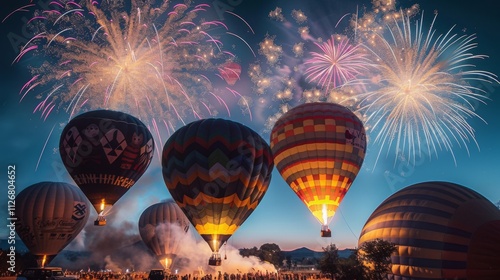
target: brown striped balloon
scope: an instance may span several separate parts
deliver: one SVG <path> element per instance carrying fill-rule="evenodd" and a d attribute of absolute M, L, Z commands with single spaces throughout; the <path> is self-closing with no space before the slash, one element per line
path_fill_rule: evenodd
<path fill-rule="evenodd" d="M 29 250 L 36 257 L 39 267 L 46 265 L 77 236 L 84 227 L 89 217 L 90 207 L 87 199 L 81 190 L 77 187 L 68 183 L 58 182 L 39 182 L 24 189 L 18 194 L 15 200 L 15 221 L 15 229 L 17 234 Z"/>
<path fill-rule="evenodd" d="M 165 269 L 170 271 L 171 266 L 176 262 L 176 258 L 183 240 L 186 236 L 189 228 L 189 222 L 185 215 L 174 200 L 170 199 L 152 205 L 145 209 L 139 218 L 138 225 L 140 235 L 142 240 L 147 246 L 156 256 L 159 261 Z"/>
<path fill-rule="evenodd" d="M 500 279 L 500 211 L 487 199 L 475 191 L 460 185 L 448 182 L 424 182 L 407 187 L 397 192 L 382 202 L 369 218 L 361 232 L 359 244 L 379 238 L 396 244 L 398 248 L 397 252 L 392 256 L 392 279 L 402 280 L 417 279 Z"/>
<path fill-rule="evenodd" d="M 292 189 L 304 203 L 321 224 L 327 226 L 333 217 L 339 205 L 358 173 L 364 159 L 366 148 L 366 137 L 363 125 L 359 118 L 348 109 L 335 103 L 317 102 L 303 104 L 291 109 L 281 117 L 275 124 L 272 131 L 270 144 L 273 154 L 276 167 L 282 176 Z"/>

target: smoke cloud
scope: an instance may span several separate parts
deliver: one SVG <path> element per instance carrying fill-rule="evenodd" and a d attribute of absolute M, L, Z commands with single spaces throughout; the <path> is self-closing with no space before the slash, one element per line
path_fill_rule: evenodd
<path fill-rule="evenodd" d="M 127 271 L 145 272 L 162 267 L 159 261 L 141 239 L 138 233 L 137 225 L 130 222 L 124 222 L 118 226 L 109 224 L 103 227 L 94 226 L 90 222 L 66 250 L 60 253 L 50 264 L 63 267 L 65 269 L 76 271 L 89 269 L 94 271 L 105 270 L 124 273 Z M 170 235 L 158 235 L 164 238 L 173 238 L 179 242 L 177 257 L 171 268 L 171 272 L 183 275 L 187 274 L 198 275 L 225 273 L 270 273 L 276 271 L 272 264 L 262 262 L 256 257 L 244 257 L 239 254 L 239 250 L 227 244 L 222 246 L 220 252 L 222 259 L 222 265 L 218 267 L 208 266 L 208 260 L 212 254 L 209 246 L 192 227 L 186 232 L 176 225 L 159 224 L 155 230 L 157 232 L 164 230 L 166 225 L 172 227 Z"/>

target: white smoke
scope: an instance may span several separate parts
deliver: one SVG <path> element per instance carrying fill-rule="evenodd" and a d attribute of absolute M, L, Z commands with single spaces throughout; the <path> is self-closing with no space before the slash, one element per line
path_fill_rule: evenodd
<path fill-rule="evenodd" d="M 104 258 L 105 266 L 105 270 L 109 270 L 115 272 L 122 272 L 122 268 L 117 264 L 113 262 L 111 257 L 112 256 L 108 255 Z"/>
<path fill-rule="evenodd" d="M 146 246 L 138 233 L 135 225 L 129 222 L 123 222 L 117 227 L 115 223 L 102 227 L 98 227 L 91 225 L 87 226 L 78 237 L 69 247 L 73 250 L 84 248 L 80 254 L 67 254 L 62 253 L 51 263 L 72 270 L 88 269 L 95 270 L 108 269 L 114 272 L 122 272 L 126 270 L 147 272 L 151 269 L 162 268 L 160 262 Z M 222 266 L 209 266 L 208 261 L 212 254 L 209 245 L 190 227 L 187 233 L 178 224 L 168 225 L 171 229 L 170 238 L 176 239 L 179 246 L 177 250 L 177 257 L 171 269 L 171 273 L 177 273 L 181 275 L 194 274 L 201 271 L 205 274 L 232 273 L 273 273 L 277 271 L 272 264 L 260 261 L 257 257 L 252 256 L 248 257 L 241 256 L 238 249 L 227 244 L 222 246 L 219 252 L 222 258 Z M 158 233 L 165 229 L 166 224 L 159 224 L 154 231 Z"/>
<path fill-rule="evenodd" d="M 60 266 L 67 269 L 76 271 L 81 269 L 85 270 L 89 269 L 97 271 L 105 269 L 109 269 L 115 272 L 125 271 L 126 269 L 138 271 L 148 271 L 156 264 L 156 260 L 141 241 L 136 229 L 137 226 L 129 222 L 124 222 L 118 226 L 114 224 L 109 224 L 103 227 L 91 225 L 88 225 L 85 229 L 84 235 L 79 236 L 80 239 L 75 244 L 72 242 L 65 251 L 61 252 L 51 263 L 51 265 Z M 84 248 L 79 250 L 80 246 Z"/>
<path fill-rule="evenodd" d="M 172 267 L 172 273 L 177 269 L 179 274 L 192 274 L 196 271 L 202 270 L 205 274 L 226 273 L 230 274 L 233 273 L 254 273 L 258 272 L 265 273 L 277 272 L 275 268 L 272 264 L 260 261 L 256 256 L 244 257 L 240 255 L 239 250 L 227 244 L 220 247 L 220 254 L 222 258 L 222 262 L 221 266 L 209 266 L 208 261 L 212 254 L 210 247 L 204 240 L 200 238 L 197 240 L 194 235 L 198 235 L 198 233 L 188 234 L 184 237 L 179 249 L 177 260 L 178 266 L 176 267 Z"/>

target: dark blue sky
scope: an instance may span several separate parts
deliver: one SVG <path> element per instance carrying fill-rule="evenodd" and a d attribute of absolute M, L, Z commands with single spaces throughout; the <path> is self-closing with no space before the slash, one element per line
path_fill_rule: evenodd
<path fill-rule="evenodd" d="M 375 164 L 377 149 L 375 145 L 369 144 L 364 164 L 353 185 L 341 204 L 340 210 L 334 218 L 330 226 L 333 232 L 331 240 L 319 238 L 319 225 L 306 208 L 286 184 L 278 172 L 274 172 L 268 192 L 257 209 L 228 242 L 237 247 L 259 246 L 264 243 L 277 243 L 283 249 L 292 249 L 304 246 L 318 250 L 333 242 L 340 248 L 355 247 L 360 231 L 371 213 L 382 201 L 396 191 L 415 183 L 434 180 L 454 182 L 474 189 L 495 203 L 500 201 L 500 169 L 500 149 L 498 142 L 500 127 L 500 88 L 496 85 L 487 87 L 489 99 L 487 105 L 479 104 L 475 108 L 486 122 L 473 118 L 470 124 L 474 127 L 479 149 L 472 143 L 469 147 L 469 155 L 464 147 L 455 147 L 456 165 L 448 152 L 444 151 L 433 157 L 423 156 L 414 164 L 406 164 L 400 161 L 395 162 L 392 154 Z M 29 76 L 29 60 L 11 65 L 16 55 L 16 45 L 11 38 L 24 38 L 22 17 L 15 16 L 0 25 L 0 48 L 1 118 L 0 129 L 2 133 L 0 144 L 2 148 L 0 163 L 6 181 L 7 165 L 15 163 L 17 174 L 17 191 L 37 182 L 50 180 L 72 182 L 63 167 L 56 148 L 62 128 L 68 117 L 51 116 L 45 122 L 36 114 L 31 114 L 36 100 L 33 95 L 19 104 L 19 91 Z M 439 13 L 436 25 L 437 32 L 446 33 L 454 24 L 456 32 L 476 33 L 478 46 L 473 52 L 489 55 L 487 59 L 478 63 L 478 68 L 500 74 L 500 53 L 498 46 L 500 39 L 500 23 L 495 1 L 436 1 L 427 0 L 418 2 L 429 18 L 436 9 Z M 366 1 L 306 1 L 265 1 L 243 0 L 232 10 L 246 19 L 255 31 L 255 35 L 245 35 L 254 50 L 267 33 L 277 32 L 276 25 L 267 18 L 268 12 L 278 6 L 289 11 L 294 8 L 301 8 L 321 26 L 334 23 L 344 14 L 356 12 L 356 5 L 370 7 Z M 170 196 L 163 182 L 158 161 L 156 157 L 147 172 L 127 194 L 115 205 L 116 215 L 110 216 L 110 226 L 118 226 L 122 220 L 135 222 L 146 207 Z M 253 121 L 241 116 L 236 119 L 258 131 L 262 131 L 262 117 L 255 115 Z M 22 1 L 10 0 L 3 5 L 0 15 L 2 19 L 11 11 L 20 6 Z M 0 195 L 0 217 L 6 217 L 6 192 Z M 53 133 L 41 158 L 39 168 L 35 170 L 41 151 L 50 132 L 54 128 Z M 407 7 L 416 1 L 400 1 L 398 6 Z M 7 237 L 7 232 L 4 227 L 0 227 L 0 238 Z M 253 57 L 249 56 L 241 59 L 251 61 Z M 269 138 L 269 134 L 263 133 L 265 139 Z M 163 143 L 156 148 L 162 148 Z"/>

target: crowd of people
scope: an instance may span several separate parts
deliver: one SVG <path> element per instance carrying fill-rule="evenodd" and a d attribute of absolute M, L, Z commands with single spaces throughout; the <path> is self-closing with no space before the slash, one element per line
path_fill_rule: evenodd
<path fill-rule="evenodd" d="M 164 280 L 314 280 L 329 279 L 329 277 L 322 275 L 319 271 L 313 272 L 288 271 L 282 272 L 262 272 L 258 271 L 255 273 L 229 273 L 219 272 L 212 274 L 206 274 L 202 275 L 198 274 L 165 274 Z M 67 271 L 66 275 L 74 275 L 83 280 L 85 279 L 90 280 L 148 280 L 149 272 L 114 273 L 112 272 L 93 271 L 87 272 L 73 272 Z"/>

